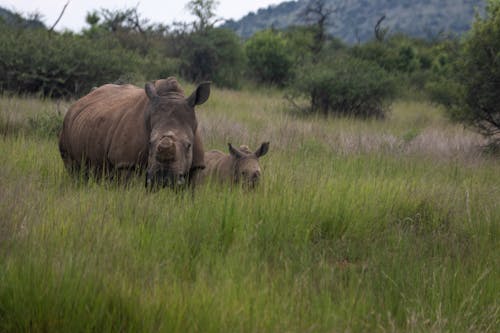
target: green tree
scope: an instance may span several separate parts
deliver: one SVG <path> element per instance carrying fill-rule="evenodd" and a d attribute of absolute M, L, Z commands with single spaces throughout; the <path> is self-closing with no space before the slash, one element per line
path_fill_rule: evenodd
<path fill-rule="evenodd" d="M 215 11 L 219 3 L 217 0 L 190 0 L 186 6 L 190 13 L 197 17 L 197 21 L 193 22 L 193 27 L 195 32 L 201 32 L 214 27 L 215 24 L 218 20 Z"/>
<path fill-rule="evenodd" d="M 92 87 L 107 83 L 116 81 L 125 76 L 134 76 L 139 72 L 140 60 L 135 53 L 125 50 L 117 43 L 112 43 L 108 40 L 95 40 L 82 36 L 69 33 L 59 34 L 50 34 L 45 30 L 40 29 L 34 30 L 27 29 L 21 30 L 15 30 L 3 27 L 0 32 L 0 87 L 0 91 L 9 91 L 19 93 L 38 93 L 46 97 L 77 96 L 87 93 Z"/>
<path fill-rule="evenodd" d="M 311 45 L 312 58 L 313 62 L 318 62 L 321 54 L 324 48 L 324 46 L 328 38 L 327 31 L 327 27 L 331 24 L 331 20 L 333 15 L 337 9 L 333 7 L 327 0 L 310 0 L 308 3 L 299 15 L 313 31 L 313 42 Z"/>
<path fill-rule="evenodd" d="M 283 85 L 291 77 L 292 71 L 292 52 L 289 48 L 286 40 L 281 33 L 270 30 L 266 30 L 257 33 L 245 43 L 245 47 L 248 63 L 248 67 L 254 77 L 261 82 Z"/>
<path fill-rule="evenodd" d="M 89 24 L 90 28 L 83 30 L 83 34 L 94 39 L 116 39 L 124 48 L 135 51 L 145 56 L 157 45 L 153 45 L 157 36 L 162 35 L 164 31 L 164 26 L 158 25 L 150 24 L 148 20 L 141 17 L 136 7 L 119 10 L 100 9 L 100 11 L 87 12 L 86 23 Z"/>
<path fill-rule="evenodd" d="M 177 23 L 177 27 L 170 35 L 170 42 L 172 53 L 181 60 L 180 73 L 186 80 L 195 81 L 209 80 L 221 86 L 233 88 L 238 88 L 245 60 L 241 42 L 238 36 L 231 30 L 220 28 L 214 26 L 218 20 L 215 11 L 219 1 L 213 0 L 191 0 L 185 7 L 198 19 L 192 23 Z"/>
<path fill-rule="evenodd" d="M 240 41 L 234 32 L 226 29 L 216 28 L 210 28 L 203 32 L 194 32 L 184 37 L 181 41 L 183 45 L 180 56 L 183 62 L 181 68 L 181 72 L 183 76 L 192 81 L 212 80 L 217 84 L 222 86 L 235 88 L 238 87 L 240 78 L 243 70 L 244 59 L 244 55 Z"/>
<path fill-rule="evenodd" d="M 463 85 L 464 99 L 463 107 L 459 104 L 451 108 L 452 115 L 457 119 L 472 125 L 496 144 L 500 144 L 500 2 L 496 0 L 489 0 L 487 6 L 487 12 L 484 18 L 477 16 L 469 35 L 465 38 L 462 60 L 459 64 L 459 82 Z"/>
<path fill-rule="evenodd" d="M 361 45 L 357 45 L 351 49 L 351 54 L 355 57 L 377 63 L 381 67 L 390 72 L 411 73 L 420 69 L 422 64 L 420 54 L 420 49 L 423 49 L 423 46 L 419 45 L 419 41 L 403 35 L 396 35 L 381 41 L 372 41 Z M 433 60 L 424 58 L 423 62 L 430 62 Z"/>
<path fill-rule="evenodd" d="M 317 59 L 327 57 L 333 54 L 346 51 L 347 47 L 341 40 L 332 36 L 328 36 L 328 37 L 321 49 L 322 54 L 313 55 L 313 52 L 315 40 L 316 29 L 311 26 L 294 26 L 287 29 L 283 32 L 283 37 L 286 39 L 287 49 L 293 60 L 294 67 L 298 67 L 308 63 L 313 62 L 315 55 Z"/>

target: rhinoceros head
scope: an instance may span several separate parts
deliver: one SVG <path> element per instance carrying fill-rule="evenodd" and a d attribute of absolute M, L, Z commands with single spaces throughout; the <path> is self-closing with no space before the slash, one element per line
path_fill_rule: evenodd
<path fill-rule="evenodd" d="M 193 163 L 193 154 L 198 152 L 193 152 L 193 146 L 196 140 L 197 121 L 194 109 L 195 105 L 200 105 L 208 99 L 210 92 L 210 83 L 201 83 L 187 99 L 174 78 L 164 80 L 168 89 L 164 87 L 156 87 L 151 83 L 146 83 L 145 90 L 149 100 L 146 116 L 146 127 L 150 132 L 148 163 L 146 173 L 146 187 L 155 185 L 172 187 L 184 184 Z"/>
<path fill-rule="evenodd" d="M 230 154 L 235 160 L 233 174 L 233 182 L 242 184 L 250 188 L 254 188 L 259 182 L 261 175 L 261 170 L 259 162 L 259 158 L 267 153 L 269 149 L 269 142 L 264 142 L 254 153 L 246 146 L 240 146 L 238 150 L 229 143 L 228 146 Z"/>

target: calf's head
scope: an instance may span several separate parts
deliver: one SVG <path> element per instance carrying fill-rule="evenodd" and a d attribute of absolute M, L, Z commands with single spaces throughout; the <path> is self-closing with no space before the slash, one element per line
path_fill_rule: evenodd
<path fill-rule="evenodd" d="M 261 170 L 259 162 L 259 158 L 267 153 L 269 149 L 269 142 L 265 142 L 254 152 L 250 151 L 247 146 L 240 146 L 239 149 L 234 147 L 229 143 L 228 145 L 230 154 L 234 160 L 233 178 L 233 182 L 240 183 L 251 188 L 255 187 L 259 182 L 261 175 Z"/>
<path fill-rule="evenodd" d="M 163 85 L 169 87 L 167 90 L 163 89 L 159 94 L 154 84 L 146 83 L 145 90 L 149 100 L 145 118 L 147 131 L 150 133 L 148 163 L 146 173 L 146 187 L 155 185 L 163 187 L 167 186 L 174 187 L 184 184 L 192 167 L 194 154 L 200 154 L 200 148 L 194 146 L 201 143 L 196 139 L 197 123 L 194 107 L 203 103 L 208 99 L 210 92 L 210 83 L 201 83 L 190 96 L 186 99 L 175 78 L 168 78 Z"/>

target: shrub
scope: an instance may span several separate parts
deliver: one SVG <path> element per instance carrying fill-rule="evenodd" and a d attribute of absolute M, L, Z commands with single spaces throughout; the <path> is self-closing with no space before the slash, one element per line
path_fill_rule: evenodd
<path fill-rule="evenodd" d="M 397 71 L 405 73 L 411 73 L 421 68 L 421 66 L 428 66 L 431 61 L 428 57 L 428 55 L 422 59 L 415 45 L 416 42 L 408 38 L 398 37 L 383 43 L 375 41 L 356 46 L 352 48 L 351 53 L 354 56 L 361 59 L 371 61 L 388 71 L 392 72 Z"/>
<path fill-rule="evenodd" d="M 45 96 L 54 97 L 84 94 L 95 86 L 114 81 L 125 75 L 137 72 L 140 64 L 139 58 L 134 54 L 125 50 L 108 39 L 91 40 L 85 37 L 67 33 L 63 34 L 49 33 L 43 29 L 31 30 L 20 30 L 4 27 L 0 29 L 0 85 L 0 91 L 11 91 L 19 93 L 39 93 Z"/>
<path fill-rule="evenodd" d="M 191 33 L 185 37 L 184 46 L 181 50 L 180 56 L 183 62 L 180 67 L 182 75 L 189 80 L 194 81 L 211 80 L 220 86 L 231 87 L 238 87 L 242 72 L 244 61 L 244 54 L 239 40 L 235 33 L 227 29 L 215 28 L 210 28 L 205 31 Z"/>
<path fill-rule="evenodd" d="M 425 90 L 427 95 L 433 103 L 439 104 L 444 106 L 448 110 L 451 117 L 459 112 L 450 110 L 455 110 L 459 104 L 459 102 L 462 98 L 464 93 L 463 86 L 456 81 L 451 79 L 442 78 L 437 80 L 431 80 L 425 84 Z"/>
<path fill-rule="evenodd" d="M 361 45 L 354 46 L 351 50 L 351 55 L 357 58 L 375 63 L 379 66 L 383 68 L 388 71 L 395 71 L 398 67 L 398 55 L 395 48 L 389 46 L 388 44 L 375 41 L 371 41 Z"/>
<path fill-rule="evenodd" d="M 159 52 L 152 52 L 142 59 L 141 74 L 144 76 L 145 80 L 150 80 L 155 79 L 166 78 L 170 76 L 177 76 L 180 72 L 181 60 L 177 58 L 167 57 Z"/>
<path fill-rule="evenodd" d="M 283 86 L 290 77 L 292 72 L 292 58 L 291 51 L 287 46 L 285 38 L 279 33 L 270 30 L 266 30 L 257 33 L 245 43 L 245 49 L 247 57 L 248 65 L 251 75 L 261 82 L 276 84 Z"/>
<path fill-rule="evenodd" d="M 289 51 L 288 53 L 292 60 L 292 63 L 296 65 L 299 64 L 301 65 L 312 61 L 312 53 L 313 45 L 314 31 L 310 27 L 298 26 L 292 26 L 282 33 L 284 38 L 285 38 L 285 42 Z"/>
<path fill-rule="evenodd" d="M 293 88 L 295 96 L 306 96 L 310 103 L 309 111 L 321 113 L 359 117 L 376 117 L 383 118 L 388 110 L 390 100 L 394 97 L 396 90 L 394 81 L 385 70 L 372 63 L 358 59 L 342 56 L 330 61 L 321 63 L 317 65 L 305 66 L 296 81 Z"/>

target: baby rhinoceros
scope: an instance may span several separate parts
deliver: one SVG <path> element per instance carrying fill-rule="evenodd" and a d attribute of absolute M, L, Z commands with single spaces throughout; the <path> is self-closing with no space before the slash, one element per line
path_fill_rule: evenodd
<path fill-rule="evenodd" d="M 261 175 L 261 169 L 259 163 L 259 158 L 265 155 L 269 149 L 269 142 L 264 142 L 254 153 L 246 146 L 241 146 L 238 148 L 233 147 L 230 142 L 228 145 L 229 149 L 229 155 L 217 150 L 212 150 L 205 153 L 205 161 L 206 167 L 200 175 L 197 182 L 203 182 L 203 179 L 210 175 L 220 181 L 224 181 L 233 184 L 239 183 L 250 188 L 254 188 L 259 182 Z"/>

